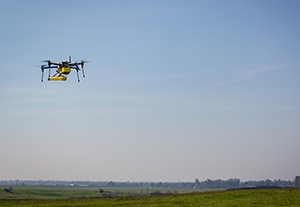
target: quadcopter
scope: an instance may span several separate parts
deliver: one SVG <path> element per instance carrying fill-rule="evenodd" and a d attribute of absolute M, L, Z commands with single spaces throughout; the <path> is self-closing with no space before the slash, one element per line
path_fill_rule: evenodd
<path fill-rule="evenodd" d="M 42 73 L 41 82 L 43 82 L 44 71 L 45 69 L 49 69 L 48 81 L 65 81 L 67 80 L 67 76 L 71 71 L 72 69 L 76 70 L 77 74 L 77 78 L 78 82 L 80 82 L 79 75 L 78 71 L 82 70 L 83 79 L 85 76 L 83 68 L 84 64 L 84 63 L 88 62 L 86 61 L 76 62 L 72 63 L 71 58 L 71 56 L 69 56 L 69 61 L 63 61 L 56 63 L 57 62 L 52 62 L 49 60 L 41 61 L 47 63 L 47 65 L 41 65 L 41 69 Z M 51 76 L 51 69 L 55 69 L 56 73 Z M 81 69 L 78 67 L 81 66 Z"/>

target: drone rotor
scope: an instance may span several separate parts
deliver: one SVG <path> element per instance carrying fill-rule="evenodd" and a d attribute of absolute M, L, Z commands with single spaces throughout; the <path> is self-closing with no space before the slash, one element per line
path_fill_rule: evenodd
<path fill-rule="evenodd" d="M 52 62 L 49 60 L 44 60 L 40 62 L 46 62 L 49 68 L 51 66 Z"/>

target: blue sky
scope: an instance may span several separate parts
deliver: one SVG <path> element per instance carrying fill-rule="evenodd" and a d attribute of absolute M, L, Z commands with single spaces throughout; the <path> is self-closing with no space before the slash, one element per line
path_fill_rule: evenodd
<path fill-rule="evenodd" d="M 94 1 L 13 1 L 2 1 L 0 12 L 0 51 L 1 57 L 0 106 L 0 153 L 1 179 L 64 180 L 164 181 L 192 181 L 196 178 L 201 180 L 238 178 L 242 180 L 263 179 L 293 179 L 300 171 L 297 161 L 300 156 L 300 129 L 300 67 L 300 28 L 299 1 L 268 0 L 250 1 Z M 73 60 L 90 60 L 85 66 L 86 77 L 79 84 L 73 71 L 66 82 L 41 82 L 40 60 L 48 59 L 55 61 L 67 60 L 70 54 Z"/>

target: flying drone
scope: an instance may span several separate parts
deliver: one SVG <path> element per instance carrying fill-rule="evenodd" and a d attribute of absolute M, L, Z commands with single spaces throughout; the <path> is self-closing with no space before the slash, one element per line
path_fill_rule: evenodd
<path fill-rule="evenodd" d="M 49 69 L 48 81 L 65 81 L 67 80 L 67 76 L 71 71 L 73 68 L 75 71 L 76 69 L 78 82 L 80 82 L 79 75 L 79 71 L 82 71 L 83 79 L 85 76 L 83 68 L 85 62 L 86 63 L 88 61 L 74 62 L 72 64 L 71 57 L 70 55 L 69 57 L 69 61 L 63 61 L 56 63 L 57 62 L 52 62 L 49 60 L 41 61 L 48 63 L 45 65 L 41 65 L 42 76 L 41 81 L 42 83 L 43 81 L 44 71 L 45 69 Z M 51 76 L 51 69 L 55 69 L 56 73 Z M 81 66 L 81 69 L 78 67 Z"/>

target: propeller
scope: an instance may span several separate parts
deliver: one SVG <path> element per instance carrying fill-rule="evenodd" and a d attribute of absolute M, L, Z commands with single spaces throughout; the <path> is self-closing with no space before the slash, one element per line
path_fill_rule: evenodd
<path fill-rule="evenodd" d="M 86 61 L 82 60 L 80 63 L 80 64 L 83 69 L 84 64 L 89 62 L 91 61 Z"/>
<path fill-rule="evenodd" d="M 50 60 L 44 60 L 40 62 L 45 62 L 49 65 L 47 66 L 50 67 L 52 63 L 51 62 Z"/>

